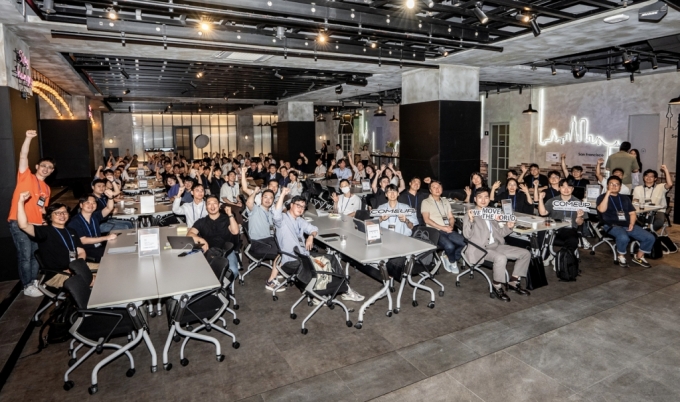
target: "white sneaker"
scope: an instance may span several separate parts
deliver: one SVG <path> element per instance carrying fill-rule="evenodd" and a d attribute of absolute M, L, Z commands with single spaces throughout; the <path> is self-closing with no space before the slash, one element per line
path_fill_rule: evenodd
<path fill-rule="evenodd" d="M 25 296 L 29 297 L 33 297 L 35 298 L 44 296 L 44 295 L 37 287 L 32 284 L 25 287 L 23 292 Z"/>
<path fill-rule="evenodd" d="M 366 298 L 355 291 L 351 289 L 347 289 L 349 290 L 345 293 L 340 296 L 343 300 L 359 302 L 364 300 Z"/>
<path fill-rule="evenodd" d="M 548 267 L 551 263 L 551 262 L 554 258 L 551 254 L 547 259 L 543 260 L 543 263 L 544 267 Z"/>
<path fill-rule="evenodd" d="M 444 255 L 441 258 L 444 269 L 448 272 L 453 273 L 453 271 L 451 267 L 451 264 L 448 258 L 448 256 Z"/>
<path fill-rule="evenodd" d="M 624 255 L 619 255 L 617 259 L 618 263 L 620 267 L 628 267 L 628 265 L 626 259 Z"/>
<path fill-rule="evenodd" d="M 457 262 L 453 261 L 455 262 L 450 262 L 450 272 L 452 272 L 454 274 L 459 274 L 459 272 L 460 272 L 458 267 Z"/>
<path fill-rule="evenodd" d="M 592 246 L 585 237 L 583 238 L 581 238 L 581 247 L 586 250 L 590 249 Z"/>
<path fill-rule="evenodd" d="M 279 286 L 279 282 L 277 280 L 267 281 L 266 284 L 265 289 L 269 291 L 273 291 Z M 278 292 L 282 292 L 286 290 L 285 286 L 281 286 L 275 291 Z"/>

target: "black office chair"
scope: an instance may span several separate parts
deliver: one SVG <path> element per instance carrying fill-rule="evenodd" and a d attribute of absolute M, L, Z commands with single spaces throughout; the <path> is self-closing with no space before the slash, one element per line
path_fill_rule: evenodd
<path fill-rule="evenodd" d="M 292 306 L 290 315 L 291 319 L 296 319 L 297 315 L 294 311 L 295 307 L 301 303 L 305 298 L 309 299 L 308 304 L 314 299 L 320 302 L 303 321 L 301 327 L 301 334 L 308 334 L 308 329 L 304 326 L 320 308 L 327 305 L 331 310 L 335 308 L 335 305 L 339 305 L 345 312 L 347 327 L 352 327 L 353 324 L 349 317 L 349 312 L 346 306 L 341 302 L 334 299 L 340 293 L 348 292 L 348 279 L 345 275 L 334 272 L 316 270 L 312 257 L 301 254 L 296 246 L 295 252 L 296 258 L 300 263 L 297 271 L 295 274 L 295 284 L 303 294 Z M 318 282 L 324 279 L 320 276 L 330 276 L 325 289 L 321 290 L 316 288 Z"/>
<path fill-rule="evenodd" d="M 126 373 L 126 377 L 132 377 L 135 373 L 134 360 L 129 350 L 136 346 L 143 340 L 152 355 L 152 362 L 151 371 L 156 372 L 156 354 L 148 334 L 148 327 L 137 305 L 133 303 L 129 303 L 126 308 L 116 308 L 86 309 L 90 294 L 89 282 L 85 281 L 83 277 L 75 275 L 64 282 L 64 288 L 69 294 L 77 310 L 72 319 L 73 324 L 69 331 L 74 338 L 81 344 L 78 349 L 84 345 L 91 348 L 75 362 L 69 362 L 71 365 L 64 375 L 64 390 L 68 391 L 75 385 L 73 381 L 68 379 L 69 374 L 84 362 L 93 353 L 101 354 L 104 349 L 110 348 L 115 350 L 114 352 L 102 360 L 94 367 L 91 377 L 92 383 L 88 390 L 91 395 L 98 391 L 97 375 L 101 368 L 123 354 L 127 356 L 130 362 L 130 368 Z M 123 346 L 108 341 L 119 337 L 124 337 L 129 341 Z"/>
<path fill-rule="evenodd" d="M 601 222 L 602 217 L 599 211 L 596 219 L 590 219 L 587 221 L 595 235 L 598 240 L 597 244 L 591 245 L 590 254 L 595 256 L 596 248 L 605 243 L 611 249 L 613 261 L 616 265 L 618 263 L 617 256 L 617 251 L 615 247 L 615 238 L 607 233 L 602 227 Z M 588 216 L 590 218 L 593 216 Z"/>
<path fill-rule="evenodd" d="M 213 329 L 232 338 L 232 347 L 237 350 L 240 345 L 236 340 L 234 334 L 226 330 L 226 321 L 221 318 L 228 307 L 229 301 L 225 277 L 228 270 L 228 260 L 223 257 L 216 257 L 211 265 L 212 269 L 220 271 L 219 280 L 221 284 L 220 288 L 197 293 L 192 296 L 185 294 L 171 298 L 167 302 L 169 330 L 163 352 L 163 366 L 166 371 L 171 370 L 172 366 L 168 358 L 168 351 L 173 341 L 179 341 L 181 337 L 185 338 L 180 351 L 180 362 L 182 366 L 188 365 L 189 361 L 184 355 L 184 350 L 189 338 L 200 340 L 214 344 L 216 349 L 216 358 L 218 362 L 224 361 L 220 343 L 216 338 L 196 333 L 204 328 L 207 332 Z M 215 324 L 220 318 L 224 327 Z M 195 329 L 191 325 L 197 323 L 199 324 Z"/>
<path fill-rule="evenodd" d="M 242 286 L 244 283 L 245 277 L 257 268 L 262 266 L 267 267 L 271 270 L 276 264 L 276 260 L 278 256 L 278 248 L 274 248 L 270 244 L 260 241 L 251 239 L 249 235 L 249 227 L 247 222 L 243 222 L 243 234 L 246 238 L 247 244 L 244 250 L 244 254 L 249 258 L 250 262 L 245 272 L 240 275 L 238 281 Z M 265 254 L 253 252 L 252 248 L 253 244 L 257 244 L 259 246 L 264 246 L 271 248 L 271 252 Z"/>
<path fill-rule="evenodd" d="M 481 274 L 486 280 L 488 284 L 490 297 L 494 299 L 495 295 L 490 278 L 486 274 L 481 268 L 483 266 L 489 267 L 489 264 L 485 260 L 488 253 L 486 249 L 466 239 L 465 238 L 466 247 L 463 249 L 462 258 L 465 264 L 468 268 L 461 272 L 459 274 L 456 279 L 456 287 L 460 287 L 460 278 L 464 275 L 469 274 L 471 280 L 474 278 L 474 273 L 477 272 Z M 473 262 L 468 260 L 465 253 L 466 249 L 471 246 L 483 252 L 483 255 L 478 260 Z"/>
<path fill-rule="evenodd" d="M 357 210 L 354 217 L 355 219 L 364 221 L 372 218 L 370 214 L 370 211 L 366 210 Z"/>
<path fill-rule="evenodd" d="M 62 270 L 52 270 L 46 267 L 40 255 L 39 250 L 37 250 L 34 254 L 39 266 L 38 277 L 38 283 L 37 287 L 44 295 L 48 299 L 47 303 L 38 310 L 34 315 L 31 322 L 37 327 L 43 326 L 43 322 L 40 317 L 51 305 L 57 306 L 66 299 L 66 294 L 63 290 L 46 285 L 47 282 L 56 275 L 63 275 L 67 277 L 71 277 L 71 274 Z"/>

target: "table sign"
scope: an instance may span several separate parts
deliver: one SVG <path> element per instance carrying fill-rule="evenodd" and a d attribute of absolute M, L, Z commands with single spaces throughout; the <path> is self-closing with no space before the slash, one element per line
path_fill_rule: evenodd
<path fill-rule="evenodd" d="M 416 210 L 413 208 L 408 208 L 404 209 L 371 209 L 370 216 L 374 217 L 378 217 L 386 215 L 387 216 L 396 216 L 403 215 L 410 216 L 416 214 Z"/>
<path fill-rule="evenodd" d="M 485 220 L 492 220 L 502 222 L 515 221 L 518 219 L 512 214 L 504 214 L 503 210 L 499 208 L 490 208 L 486 208 L 478 209 L 472 209 L 473 216 L 478 216 Z"/>
<path fill-rule="evenodd" d="M 381 237 L 380 228 L 379 224 L 372 220 L 365 220 L 365 225 L 366 243 L 367 245 L 380 244 L 381 242 Z"/>
<path fill-rule="evenodd" d="M 138 179 L 138 187 L 139 189 L 148 188 L 148 181 L 144 179 L 140 179 L 139 181 Z"/>
<path fill-rule="evenodd" d="M 161 248 L 160 249 L 159 227 L 154 227 L 152 228 L 146 228 L 138 230 L 138 243 L 139 257 L 152 256 L 159 256 Z"/>
<path fill-rule="evenodd" d="M 598 198 L 601 192 L 600 187 L 599 185 L 587 185 L 586 188 L 586 199 L 594 201 Z"/>
<path fill-rule="evenodd" d="M 370 180 L 366 179 L 365 179 L 361 181 L 362 189 L 364 191 L 371 191 L 371 187 Z"/>
<path fill-rule="evenodd" d="M 587 211 L 591 208 L 592 204 L 590 202 L 570 201 L 566 201 L 554 200 L 553 203 L 553 209 L 561 211 L 575 211 L 582 210 Z"/>
<path fill-rule="evenodd" d="M 501 208 L 504 214 L 511 215 L 514 213 L 512 205 L 512 200 L 508 199 L 503 199 L 505 200 L 501 200 Z"/>
<path fill-rule="evenodd" d="M 143 214 L 151 214 L 155 213 L 155 196 L 153 195 L 145 195 L 139 197 L 140 207 L 140 213 Z"/>

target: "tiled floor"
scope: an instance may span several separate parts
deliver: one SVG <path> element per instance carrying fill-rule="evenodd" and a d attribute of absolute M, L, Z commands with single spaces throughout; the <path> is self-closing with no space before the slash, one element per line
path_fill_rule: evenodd
<path fill-rule="evenodd" d="M 680 254 L 654 261 L 651 269 L 617 267 L 603 250 L 594 256 L 582 252 L 583 275 L 573 283 L 558 282 L 548 267 L 550 286 L 534 291 L 530 297 L 512 297 L 510 304 L 489 298 L 483 278 L 462 278 L 461 287 L 455 287 L 455 278 L 446 272 L 438 275 L 447 287 L 445 297 L 438 298 L 435 309 L 427 309 L 424 292 L 418 294 L 420 306 L 411 307 L 409 291 L 404 294 L 401 313 L 386 318 L 386 299 L 380 300 L 367 311 L 363 329 L 347 328 L 341 311 L 324 308 L 308 323 L 309 334 L 300 334 L 301 317 L 311 309 L 304 303 L 297 308 L 298 320 L 289 319 L 289 308 L 300 293 L 291 289 L 280 294 L 277 303 L 264 290 L 265 268 L 254 271 L 236 291 L 241 308 L 237 312 L 242 323 L 229 326 L 242 346 L 234 351 L 225 337 L 213 331 L 209 334 L 220 339 L 226 359 L 221 363 L 216 362 L 212 345 L 191 341 L 187 347 L 188 367 L 179 365 L 179 344 L 173 344 L 169 354 L 175 368 L 151 374 L 149 354 L 143 346 L 133 350 L 137 372 L 133 378 L 125 378 L 126 360 L 118 359 L 100 372 L 98 395 L 88 396 L 89 371 L 101 357 L 96 355 L 71 375 L 77 386 L 69 392 L 62 390 L 63 374 L 67 366 L 67 344 L 55 344 L 36 355 L 37 335 L 35 331 L 0 396 L 0 400 L 122 400 L 327 401 L 463 401 L 678 401 L 680 388 Z M 160 357 L 167 332 L 166 316 L 150 319 L 151 336 Z M 376 291 L 378 284 L 357 272 L 352 274 L 352 287 L 365 295 Z M 358 310 L 358 303 L 346 303 Z"/>

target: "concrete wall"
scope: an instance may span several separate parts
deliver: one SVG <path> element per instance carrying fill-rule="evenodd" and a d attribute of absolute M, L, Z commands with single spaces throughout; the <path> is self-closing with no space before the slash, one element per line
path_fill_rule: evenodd
<path fill-rule="evenodd" d="M 132 115 L 127 113 L 103 113 L 103 133 L 104 139 L 103 148 L 118 148 L 119 155 L 125 155 L 126 149 L 133 150 L 133 141 L 132 136 L 133 132 Z"/>
<path fill-rule="evenodd" d="M 12 88 L 32 94 L 32 89 L 29 87 L 23 87 L 19 85 L 19 81 L 12 74 L 16 64 L 16 58 L 15 49 L 22 50 L 29 61 L 29 68 L 30 66 L 30 53 L 29 46 L 10 31 L 6 25 L 0 24 L 0 86 L 8 86 Z M 26 74 L 30 75 L 30 67 Z"/>
<path fill-rule="evenodd" d="M 249 152 L 253 157 L 254 153 L 254 136 L 253 115 L 237 115 L 237 143 L 238 153 L 245 154 L 245 152 Z M 249 138 L 245 139 L 246 134 Z"/>

